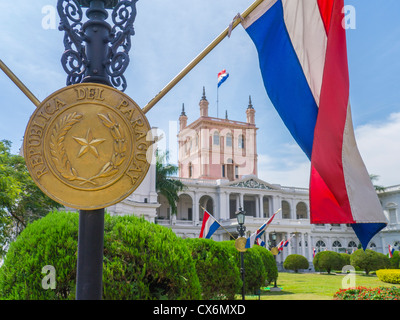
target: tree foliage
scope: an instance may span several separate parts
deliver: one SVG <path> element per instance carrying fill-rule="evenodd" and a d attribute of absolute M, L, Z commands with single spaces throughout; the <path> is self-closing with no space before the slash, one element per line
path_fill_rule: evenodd
<path fill-rule="evenodd" d="M 343 266 L 347 264 L 348 260 L 344 258 L 341 254 L 333 251 L 321 251 L 316 254 L 313 260 L 313 264 L 315 269 L 319 271 L 324 271 L 328 272 L 329 275 L 332 270 L 340 270 L 344 267 Z"/>
<path fill-rule="evenodd" d="M 0 256 L 4 255 L 6 245 L 22 231 L 28 224 L 37 219 L 44 216 L 50 211 L 55 208 L 61 207 L 61 205 L 47 197 L 35 184 L 29 174 L 23 157 L 19 155 L 14 155 L 10 153 L 11 144 L 8 140 L 4 140 L 0 142 Z"/>
<path fill-rule="evenodd" d="M 171 208 L 171 214 L 177 214 L 177 203 L 179 199 L 178 193 L 184 189 L 185 185 L 179 180 L 170 177 L 178 172 L 178 167 L 174 165 L 167 163 L 168 159 L 168 152 L 160 153 L 157 149 L 156 154 L 156 191 L 164 196 L 167 200 Z"/>
<path fill-rule="evenodd" d="M 365 250 L 359 249 L 352 253 L 350 260 L 351 265 L 362 270 L 364 270 L 367 275 L 372 271 L 375 271 L 379 269 L 384 269 L 390 267 L 390 262 L 389 258 L 385 255 L 374 251 L 369 249 Z"/>
<path fill-rule="evenodd" d="M 287 256 L 283 264 L 283 267 L 288 270 L 292 270 L 296 272 L 296 273 L 301 269 L 307 269 L 309 266 L 309 264 L 307 260 L 304 256 L 297 254 L 291 254 Z"/>

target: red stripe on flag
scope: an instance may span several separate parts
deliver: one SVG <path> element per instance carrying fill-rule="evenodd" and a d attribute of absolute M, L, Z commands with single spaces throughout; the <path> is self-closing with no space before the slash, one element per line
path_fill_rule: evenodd
<path fill-rule="evenodd" d="M 328 36 L 327 48 L 318 115 L 315 130 L 311 163 L 314 173 L 311 177 L 310 186 L 310 206 L 320 215 L 322 210 L 326 210 L 324 217 L 329 216 L 329 220 L 321 223 L 329 223 L 333 219 L 339 223 L 354 223 L 349 202 L 343 169 L 342 157 L 343 137 L 346 120 L 349 97 L 349 83 L 346 42 L 346 35 L 342 25 L 344 0 L 333 1 L 332 14 L 326 11 L 332 0 L 323 5 L 322 15 L 329 31 Z M 325 209 L 317 209 L 323 202 L 326 207 L 326 202 L 332 202 L 329 207 L 331 212 Z M 338 209 L 344 210 L 342 214 L 338 214 Z M 336 199 L 333 203 L 332 196 Z"/>
<path fill-rule="evenodd" d="M 353 219 L 349 221 L 348 217 L 342 209 L 338 203 L 334 196 L 320 176 L 316 169 L 312 165 L 311 169 L 310 190 L 313 190 L 310 193 L 310 220 L 312 224 L 335 223 L 335 224 L 348 223 L 356 223 Z"/>
<path fill-rule="evenodd" d="M 324 23 L 325 29 L 328 35 L 331 20 L 333 9 L 333 7 L 335 0 L 318 0 L 318 4 L 321 16 L 322 19 Z"/>

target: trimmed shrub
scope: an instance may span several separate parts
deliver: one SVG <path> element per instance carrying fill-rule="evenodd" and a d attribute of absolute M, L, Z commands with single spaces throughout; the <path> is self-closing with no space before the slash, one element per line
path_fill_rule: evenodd
<path fill-rule="evenodd" d="M 292 254 L 287 256 L 283 264 L 283 267 L 288 270 L 292 270 L 296 272 L 296 273 L 301 269 L 306 269 L 309 267 L 309 263 L 307 259 L 303 256 L 298 254 Z"/>
<path fill-rule="evenodd" d="M 351 265 L 355 267 L 365 271 L 367 276 L 370 272 L 375 270 L 389 268 L 390 266 L 390 262 L 389 258 L 385 255 L 381 253 L 376 252 L 372 250 L 368 249 L 364 251 L 363 249 L 359 249 L 352 253 L 350 260 Z"/>
<path fill-rule="evenodd" d="M 332 270 L 341 270 L 345 263 L 344 259 L 342 258 L 341 254 L 338 253 L 333 251 L 321 251 L 316 254 L 313 260 L 313 263 L 315 270 L 320 271 L 324 271 L 328 272 L 329 275 Z"/>
<path fill-rule="evenodd" d="M 201 290 L 194 264 L 189 251 L 182 239 L 176 236 L 170 229 L 150 223 L 134 216 L 112 217 L 105 215 L 105 226 L 103 278 L 103 299 L 199 299 Z M 0 298 L 5 299 L 75 299 L 78 226 L 79 215 L 75 213 L 53 212 L 29 225 L 11 245 L 3 265 L 0 269 Z M 56 271 L 56 288 L 52 290 L 43 290 L 42 285 L 42 279 L 46 276 L 40 272 L 45 265 L 53 265 Z"/>
<path fill-rule="evenodd" d="M 258 251 L 260 255 L 264 265 L 267 276 L 266 280 L 268 284 L 276 281 L 278 277 L 278 271 L 275 259 L 273 255 L 270 251 L 263 247 L 256 245 L 255 244 L 252 248 Z"/>
<path fill-rule="evenodd" d="M 376 274 L 381 281 L 394 284 L 400 284 L 400 270 L 398 269 L 382 269 L 376 271 Z"/>
<path fill-rule="evenodd" d="M 58 213 L 54 212 L 49 214 L 45 217 L 30 224 L 24 229 L 14 242 L 11 243 L 3 265 L 0 269 L 0 299 L 23 300 L 54 300 L 75 299 L 77 252 L 78 224 L 79 218 L 78 213 Z M 53 290 L 44 290 L 42 287 L 42 280 L 46 274 L 42 274 L 42 268 L 48 265 L 54 266 L 56 273 L 56 288 Z"/>
<path fill-rule="evenodd" d="M 239 291 L 242 285 L 239 268 L 234 257 L 234 252 L 231 250 L 232 248 L 222 243 L 209 239 L 204 239 L 194 238 L 194 239 L 185 239 L 186 244 L 191 252 L 195 264 L 196 270 L 202 289 L 202 295 L 203 299 L 234 299 L 235 294 Z"/>

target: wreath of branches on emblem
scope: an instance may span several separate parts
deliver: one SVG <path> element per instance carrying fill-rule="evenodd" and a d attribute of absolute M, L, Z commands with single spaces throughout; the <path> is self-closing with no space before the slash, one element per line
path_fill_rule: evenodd
<path fill-rule="evenodd" d="M 103 125 L 110 129 L 110 132 L 114 140 L 113 146 L 114 150 L 110 160 L 103 166 L 97 174 L 89 178 L 81 177 L 71 163 L 67 156 L 64 144 L 65 137 L 71 128 L 82 119 L 83 115 L 73 112 L 60 119 L 53 129 L 50 138 L 50 152 L 54 163 L 61 176 L 69 181 L 81 181 L 80 185 L 87 183 L 98 185 L 94 180 L 112 176 L 118 173 L 119 168 L 126 159 L 127 142 L 126 142 L 123 128 L 119 124 L 113 115 L 109 113 L 107 115 L 97 114 L 103 124 Z"/>

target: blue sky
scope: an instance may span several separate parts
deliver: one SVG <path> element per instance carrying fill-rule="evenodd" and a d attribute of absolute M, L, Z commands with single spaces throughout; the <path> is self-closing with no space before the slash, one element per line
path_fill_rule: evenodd
<path fill-rule="evenodd" d="M 256 113 L 256 123 L 258 128 L 259 177 L 268 182 L 289 186 L 308 187 L 309 161 L 295 143 L 275 111 L 266 94 L 259 71 L 256 51 L 253 44 L 240 25 L 233 32 L 231 38 L 227 38 L 200 63 L 147 114 L 151 126 L 158 127 L 165 132 L 166 142 L 175 141 L 175 129 L 183 102 L 190 122 L 194 121 L 199 115 L 198 103 L 205 85 L 210 116 L 217 116 L 217 73 L 225 68 L 231 76 L 219 89 L 219 117 L 224 117 L 226 109 L 231 120 L 245 121 L 245 112 L 250 94 Z M 349 69 L 351 84 L 350 90 L 353 118 L 358 146 L 369 172 L 380 176 L 378 183 L 387 186 L 400 184 L 400 67 L 400 1 L 346 0 L 346 4 L 355 7 L 355 29 L 347 29 Z M 135 23 L 136 35 L 132 38 L 131 63 L 125 74 L 128 81 L 127 94 L 143 107 L 176 75 L 222 31 L 226 28 L 237 13 L 245 10 L 253 0 L 173 0 L 140 0 L 137 4 L 138 13 Z M 48 12 L 41 12 L 48 6 L 56 6 L 57 0 L 1 0 L 0 5 L 0 57 L 41 101 L 53 92 L 65 86 L 66 75 L 63 70 L 60 61 L 63 50 L 63 33 L 57 30 L 59 20 L 57 15 L 55 27 L 42 22 Z M 0 139 L 12 140 L 13 145 L 12 152 L 17 153 L 21 145 L 25 128 L 35 107 L 4 74 L 0 73 Z"/>

